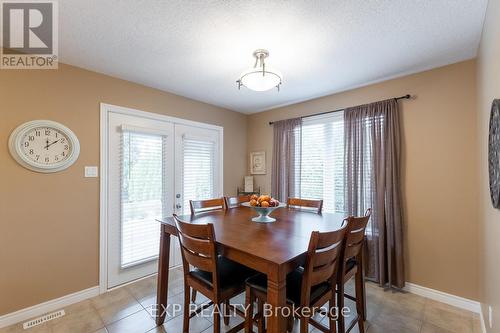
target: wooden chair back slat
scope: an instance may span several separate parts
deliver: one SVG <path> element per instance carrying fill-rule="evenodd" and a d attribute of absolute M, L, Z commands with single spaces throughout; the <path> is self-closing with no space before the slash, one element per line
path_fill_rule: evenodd
<path fill-rule="evenodd" d="M 316 231 L 312 233 L 307 254 L 302 283 L 302 295 L 301 299 L 305 306 L 309 304 L 311 287 L 321 283 L 329 282 L 334 291 L 337 273 L 340 262 L 347 226 L 343 226 L 341 229 L 331 232 L 327 232 L 321 233 Z"/>
<path fill-rule="evenodd" d="M 249 202 L 251 197 L 250 195 L 242 195 L 244 196 L 228 197 L 224 197 L 225 201 L 226 208 L 229 209 L 238 207 L 242 204 L 240 203 Z"/>
<path fill-rule="evenodd" d="M 194 215 L 198 213 L 203 212 L 217 210 L 225 210 L 226 208 L 225 202 L 224 198 L 214 198 L 216 199 L 198 200 L 190 200 L 190 204 L 191 214 Z"/>
<path fill-rule="evenodd" d="M 193 224 L 181 221 L 178 216 L 174 214 L 174 218 L 178 232 L 185 275 L 189 270 L 189 265 L 193 266 L 202 270 L 213 273 L 216 273 L 216 262 L 217 258 L 214 229 L 212 224 Z"/>
<path fill-rule="evenodd" d="M 189 265 L 193 266 L 204 271 L 210 272 L 213 273 L 213 268 L 214 263 L 212 258 L 208 258 L 187 250 L 181 245 L 183 252 L 183 256 Z"/>
<path fill-rule="evenodd" d="M 365 233 L 368 222 L 371 215 L 371 209 L 368 209 L 363 217 L 349 217 L 346 219 L 347 223 L 346 243 L 345 245 L 344 262 L 351 258 L 356 257 L 361 254 L 361 251 L 364 243 L 365 237 Z"/>
<path fill-rule="evenodd" d="M 287 202 L 287 206 L 290 208 L 304 208 L 312 210 L 310 211 L 315 211 L 316 213 L 321 214 L 322 212 L 323 200 L 313 200 L 309 199 L 293 198 L 288 198 Z"/>

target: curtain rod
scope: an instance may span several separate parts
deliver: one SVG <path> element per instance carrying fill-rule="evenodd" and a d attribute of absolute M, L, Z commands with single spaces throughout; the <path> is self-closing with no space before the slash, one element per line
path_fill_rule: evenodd
<path fill-rule="evenodd" d="M 346 109 L 347 108 L 341 108 L 343 109 L 339 109 L 328 111 L 322 112 L 309 115 L 300 117 L 302 119 L 310 117 L 322 115 L 337 112 L 342 111 Z M 407 95 L 393 98 L 396 100 L 406 99 L 410 99 L 411 97 L 411 95 L 409 94 L 405 94 Z M 269 126 L 270 125 L 274 124 L 274 122 L 269 122 Z"/>

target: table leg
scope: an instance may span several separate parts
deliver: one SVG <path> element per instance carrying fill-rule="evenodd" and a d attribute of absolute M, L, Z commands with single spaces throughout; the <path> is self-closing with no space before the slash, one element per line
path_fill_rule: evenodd
<path fill-rule="evenodd" d="M 170 241 L 171 235 L 167 233 L 163 225 L 161 227 L 160 251 L 159 256 L 158 272 L 157 293 L 157 312 L 156 323 L 158 326 L 162 325 L 165 319 L 166 315 L 168 292 L 169 269 L 170 249 Z"/>
<path fill-rule="evenodd" d="M 286 274 L 281 272 L 277 266 L 273 271 L 268 273 L 268 279 L 267 302 L 270 306 L 271 312 L 271 316 L 267 318 L 267 322 L 268 326 L 267 333 L 286 333 L 286 318 L 282 316 L 283 312 L 278 310 L 275 308 L 283 309 L 286 305 Z"/>

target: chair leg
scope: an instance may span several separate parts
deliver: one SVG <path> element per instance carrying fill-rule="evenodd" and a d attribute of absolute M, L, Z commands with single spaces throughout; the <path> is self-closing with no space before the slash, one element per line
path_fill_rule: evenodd
<path fill-rule="evenodd" d="M 364 319 L 365 315 L 364 306 L 364 302 L 363 291 L 364 283 L 362 274 L 359 273 L 361 272 L 357 272 L 355 276 L 355 287 L 356 303 L 356 307 L 358 320 L 358 324 L 360 333 L 364 333 Z"/>
<path fill-rule="evenodd" d="M 368 320 L 367 319 L 366 297 L 366 293 L 364 275 L 362 264 L 360 264 L 359 267 L 358 271 L 356 275 L 357 283 L 359 282 L 359 293 L 358 295 L 358 290 L 356 290 L 356 298 L 360 298 L 362 306 L 361 308 L 362 310 L 362 316 L 364 321 Z"/>
<path fill-rule="evenodd" d="M 185 284 L 184 293 L 184 299 L 183 328 L 183 333 L 189 333 L 189 329 L 190 313 L 189 314 L 190 303 L 189 298 L 190 300 L 190 293 L 191 289 L 189 285 Z"/>
<path fill-rule="evenodd" d="M 265 325 L 264 308 L 264 304 L 263 300 L 259 299 L 257 299 L 258 309 L 258 316 L 259 314 L 258 323 L 258 333 L 264 333 L 265 331 Z"/>
<path fill-rule="evenodd" d="M 336 297 L 335 290 L 333 290 L 331 298 L 329 304 L 327 316 L 329 317 L 329 332 L 332 333 L 337 333 L 337 323 L 339 315 L 339 310 L 337 307 Z M 335 318 L 332 312 L 332 310 L 336 311 L 335 313 L 337 317 Z"/>
<path fill-rule="evenodd" d="M 194 303 L 196 302 L 197 292 L 198 291 L 194 290 L 192 292 L 191 302 Z"/>
<path fill-rule="evenodd" d="M 213 332 L 216 333 L 220 333 L 220 318 L 220 311 L 217 309 L 215 309 L 213 317 L 213 328 L 214 326 Z M 215 305 L 219 306 L 219 310 L 220 308 L 220 304 L 214 302 L 214 307 Z"/>
<path fill-rule="evenodd" d="M 293 332 L 294 324 L 294 318 L 291 314 L 287 319 L 287 332 Z"/>
<path fill-rule="evenodd" d="M 300 333 L 308 333 L 309 327 L 309 317 L 308 317 L 305 316 L 300 318 Z"/>
<path fill-rule="evenodd" d="M 245 315 L 245 333 L 252 333 L 253 331 L 253 312 L 254 298 L 250 287 L 246 285 L 245 300 L 246 298 L 245 303 L 246 308 Z"/>
<path fill-rule="evenodd" d="M 229 325 L 230 315 L 230 304 L 229 300 L 226 300 L 223 305 L 224 313 L 223 317 L 224 323 L 226 326 Z"/>
<path fill-rule="evenodd" d="M 344 294 L 344 281 L 341 281 L 338 285 L 337 301 L 338 311 L 338 320 L 337 318 L 338 324 L 338 332 L 341 333 L 345 333 L 345 319 L 343 313 L 343 309 L 345 305 Z"/>

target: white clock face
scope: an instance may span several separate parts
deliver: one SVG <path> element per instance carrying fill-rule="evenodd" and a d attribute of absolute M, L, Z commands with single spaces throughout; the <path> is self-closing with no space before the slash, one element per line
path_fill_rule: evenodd
<path fill-rule="evenodd" d="M 47 173 L 60 171 L 65 169 L 72 165 L 78 158 L 80 149 L 79 142 L 75 134 L 67 127 L 57 122 L 46 120 L 34 120 L 21 125 L 13 131 L 9 139 L 9 148 L 12 155 L 17 162 L 28 169 L 39 172 Z"/>
<path fill-rule="evenodd" d="M 71 153 L 71 143 L 67 135 L 58 129 L 49 127 L 35 127 L 23 135 L 20 141 L 20 148 L 25 157 L 26 158 L 35 163 L 46 165 L 56 165 L 60 164 L 69 158 Z"/>

